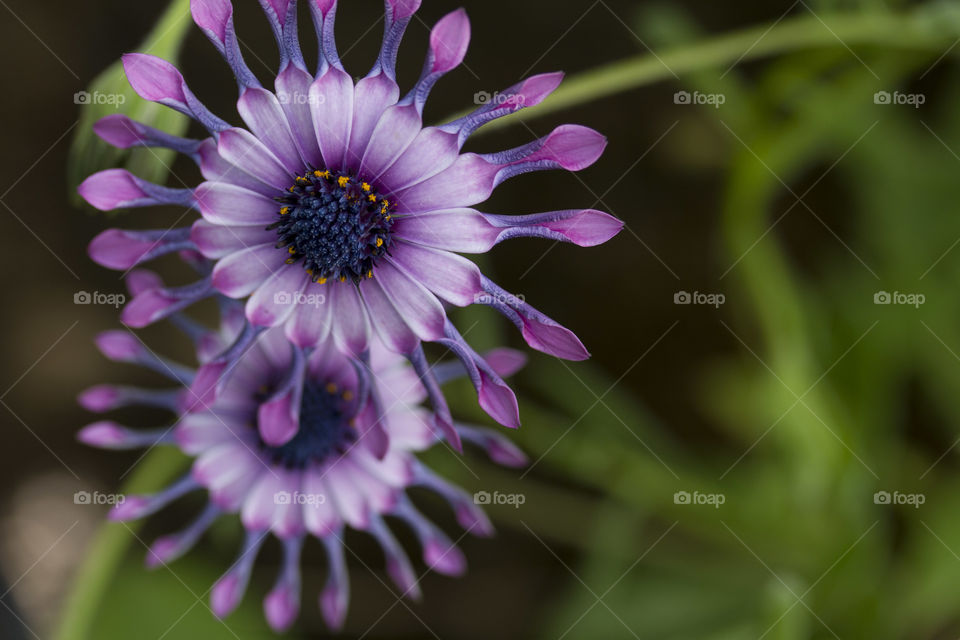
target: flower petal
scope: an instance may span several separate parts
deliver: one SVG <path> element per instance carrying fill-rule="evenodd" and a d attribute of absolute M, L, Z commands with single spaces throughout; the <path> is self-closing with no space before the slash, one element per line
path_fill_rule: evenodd
<path fill-rule="evenodd" d="M 332 306 L 332 331 L 334 339 L 338 346 L 352 354 L 360 354 L 366 351 L 368 343 L 369 329 L 369 321 L 357 288 L 351 283 L 333 283 L 328 288 L 329 302 Z"/>
<path fill-rule="evenodd" d="M 281 269 L 268 278 L 256 291 L 247 302 L 246 313 L 248 320 L 255 325 L 269 327 L 277 326 L 285 321 L 300 302 L 301 293 L 308 283 L 308 274 L 296 265 L 292 265 L 287 268 Z"/>
<path fill-rule="evenodd" d="M 435 26 L 431 32 L 430 39 L 430 48 L 432 55 L 431 73 L 444 73 L 450 71 L 462 62 L 469 46 L 470 38 L 470 23 L 465 10 L 461 8 L 443 17 Z"/>
<path fill-rule="evenodd" d="M 384 112 L 373 131 L 361 162 L 361 172 L 372 179 L 377 179 L 396 161 L 415 138 L 423 126 L 419 113 L 409 105 L 395 105 Z"/>
<path fill-rule="evenodd" d="M 394 307 L 413 332 L 423 340 L 432 341 L 443 336 L 443 328 L 446 317 L 443 307 L 436 297 L 423 286 L 391 263 L 382 263 L 376 268 L 375 275 Z"/>
<path fill-rule="evenodd" d="M 275 85 L 279 101 L 288 121 L 296 144 L 302 158 L 311 166 L 318 167 L 323 164 L 316 132 L 313 124 L 310 94 L 310 87 L 314 79 L 312 75 L 292 64 L 278 74 Z"/>
<path fill-rule="evenodd" d="M 313 122 L 318 142 L 326 168 L 337 169 L 343 166 L 345 155 L 349 142 L 354 110 L 354 86 L 351 77 L 342 70 L 332 67 L 326 73 L 315 81 L 310 88 L 309 93 L 312 109 Z"/>
<path fill-rule="evenodd" d="M 452 165 L 459 153 L 456 135 L 449 133 L 437 128 L 429 127 L 422 130 L 390 168 L 378 179 L 391 191 L 397 191 L 426 180 Z"/>
<path fill-rule="evenodd" d="M 271 92 L 257 88 L 249 88 L 242 93 L 237 106 L 240 115 L 253 133 L 281 162 L 288 171 L 294 174 L 302 174 L 305 170 L 305 164 L 296 146 L 286 117 L 276 96 Z"/>
<path fill-rule="evenodd" d="M 220 133 L 218 141 L 218 151 L 227 161 L 237 166 L 258 179 L 281 191 L 287 189 L 293 182 L 294 174 L 284 167 L 280 160 L 259 140 L 247 130 L 238 128 L 230 128 Z"/>
<path fill-rule="evenodd" d="M 276 238 L 275 233 L 266 230 L 261 226 L 228 226 L 211 223 L 204 219 L 198 219 L 191 228 L 191 239 L 203 256 L 209 259 L 218 260 L 237 251 L 271 242 Z"/>
<path fill-rule="evenodd" d="M 392 249 L 392 259 L 418 282 L 446 301 L 461 307 L 474 304 L 478 295 L 483 293 L 480 271 L 474 263 L 458 255 L 405 242 L 398 242 Z"/>
<path fill-rule="evenodd" d="M 331 327 L 331 317 L 334 306 L 332 300 L 329 299 L 329 288 L 308 285 L 304 293 L 308 296 L 316 296 L 316 300 L 323 300 L 322 304 L 313 305 L 309 304 L 297 304 L 292 316 L 285 323 L 285 330 L 287 338 L 296 345 L 305 348 L 315 347 L 323 341 L 329 334 Z"/>
<path fill-rule="evenodd" d="M 229 162 L 221 156 L 217 148 L 217 143 L 211 138 L 207 138 L 200 146 L 198 150 L 201 172 L 206 180 L 212 182 L 222 182 L 238 186 L 271 198 L 279 194 L 278 189 L 267 184 L 251 175 L 239 167 Z"/>
<path fill-rule="evenodd" d="M 285 264 L 286 255 L 272 244 L 264 244 L 239 251 L 219 260 L 213 271 L 213 284 L 220 292 L 229 297 L 241 298 L 251 294 L 268 278 L 279 270 L 287 268 L 299 270 L 298 267 Z"/>
<path fill-rule="evenodd" d="M 410 353 L 419 345 L 420 341 L 397 311 L 383 290 L 377 278 L 364 280 L 360 284 L 360 289 L 372 323 L 378 334 L 387 347 L 398 353 Z"/>
<path fill-rule="evenodd" d="M 233 226 L 255 226 L 260 227 L 274 223 L 279 218 L 279 207 L 276 202 L 267 197 L 244 188 L 224 183 L 212 182 L 204 182 L 197 187 L 194 194 L 204 219 L 213 224 Z"/>
<path fill-rule="evenodd" d="M 367 148 L 376 125 L 388 107 L 396 103 L 399 97 L 399 88 L 396 83 L 384 74 L 379 74 L 361 79 L 355 87 L 354 111 L 349 144 L 346 154 L 345 163 L 345 168 L 356 170 L 360 168 L 361 161 Z"/>

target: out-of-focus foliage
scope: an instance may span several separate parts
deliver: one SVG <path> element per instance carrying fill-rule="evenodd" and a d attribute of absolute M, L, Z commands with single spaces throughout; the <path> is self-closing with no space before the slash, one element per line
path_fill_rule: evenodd
<path fill-rule="evenodd" d="M 118 60 L 94 79 L 85 91 L 76 94 L 75 100 L 80 106 L 80 119 L 76 127 L 67 168 L 69 194 L 76 205 L 84 203 L 76 194 L 76 187 L 88 176 L 97 171 L 122 165 L 136 175 L 154 182 L 163 183 L 169 174 L 175 153 L 168 149 L 138 148 L 127 150 L 119 150 L 105 143 L 93 132 L 93 125 L 104 116 L 120 112 L 135 120 L 175 135 L 182 135 L 186 130 L 189 122 L 186 116 L 156 103 L 144 100 L 135 93 L 128 82 L 121 62 Z M 193 24 L 189 15 L 189 0 L 173 0 L 139 50 L 165 59 L 175 63 L 184 38 Z"/>
<path fill-rule="evenodd" d="M 749 76 L 723 62 L 683 74 L 681 90 L 726 96 L 722 108 L 700 107 L 702 116 L 727 143 L 721 164 L 727 168 L 717 289 L 726 292 L 731 318 L 721 319 L 741 353 L 688 374 L 702 381 L 702 396 L 691 398 L 723 428 L 731 446 L 705 454 L 684 447 L 606 376 L 587 365 L 550 364 L 526 373 L 542 403 L 535 411 L 526 398 L 525 426 L 518 435 L 542 466 L 608 496 L 608 508 L 556 517 L 556 536 L 543 540 L 556 548 L 576 548 L 568 596 L 546 614 L 544 638 L 640 637 L 669 639 L 954 638 L 960 631 L 960 611 L 955 594 L 960 583 L 960 478 L 952 449 L 960 422 L 960 299 L 960 261 L 950 258 L 960 236 L 960 124 L 954 105 L 960 104 L 956 70 L 940 74 L 947 87 L 936 108 L 885 104 L 877 92 L 924 95 L 911 84 L 923 81 L 950 45 L 892 51 L 881 46 L 848 48 L 838 37 L 834 47 L 791 53 L 763 65 Z M 638 31 L 698 47 L 697 29 L 672 10 L 641 22 Z M 806 217 L 823 228 L 828 247 L 814 255 L 797 255 L 781 217 Z M 845 217 L 827 221 L 802 198 L 828 178 L 846 199 Z M 903 25 L 904 33 L 920 23 L 956 33 L 955 3 L 922 5 Z M 879 292 L 924 295 L 922 307 L 874 304 Z M 675 503 L 675 492 L 723 495 L 720 508 Z M 914 426 L 917 412 L 935 414 L 950 429 L 918 435 Z M 884 504 L 888 493 L 893 501 L 918 494 L 921 506 Z M 523 480 L 506 485 L 504 491 L 531 492 Z M 577 423 L 558 443 L 557 427 Z M 539 533 L 548 529 L 548 520 L 528 525 Z M 823 14 L 823 31 L 834 22 Z"/>
<path fill-rule="evenodd" d="M 955 287 L 960 278 L 957 259 L 936 260 L 960 239 L 959 121 L 952 107 L 924 110 L 874 103 L 876 91 L 910 93 L 909 85 L 927 71 L 943 51 L 903 53 L 872 47 L 849 51 L 838 43 L 836 50 L 796 53 L 768 63 L 755 78 L 711 68 L 683 77 L 686 90 L 726 95 L 723 108 L 700 110 L 729 139 L 722 244 L 731 271 L 718 264 L 719 287 L 735 302 L 728 330 L 742 347 L 742 355 L 689 374 L 703 380 L 700 403 L 727 431 L 733 455 L 693 456 L 669 438 L 669 427 L 654 424 L 615 389 L 558 445 L 549 424 L 566 424 L 614 382 L 593 381 L 588 368 L 540 374 L 541 392 L 553 407 L 569 407 L 564 419 L 529 418 L 521 437 L 535 452 L 554 447 L 544 462 L 610 495 L 611 503 L 634 511 L 634 519 L 600 514 L 579 542 L 584 552 L 571 568 L 583 581 L 572 579 L 568 599 L 553 610 L 545 637 L 573 637 L 740 638 L 955 638 L 960 618 L 955 594 L 960 577 L 959 473 L 948 452 L 957 428 L 921 437 L 911 432 L 911 397 L 952 424 L 960 424 L 960 311 Z M 814 217 L 826 227 L 843 226 L 843 237 L 821 254 L 797 256 L 775 225 L 782 215 Z M 795 200 L 826 175 L 849 199 L 845 220 L 821 221 L 816 211 Z M 874 295 L 880 291 L 920 293 L 927 299 L 922 308 L 874 305 Z M 726 502 L 717 509 L 674 504 L 674 491 L 723 494 Z M 923 495 L 921 508 L 883 504 L 881 492 Z M 960 96 L 953 88 L 941 104 L 955 105 Z"/>

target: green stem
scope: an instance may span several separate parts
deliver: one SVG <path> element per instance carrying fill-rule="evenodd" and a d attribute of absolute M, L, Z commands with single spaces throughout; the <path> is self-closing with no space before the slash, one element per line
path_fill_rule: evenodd
<path fill-rule="evenodd" d="M 542 104 L 490 123 L 482 131 L 491 131 L 516 122 L 537 118 L 571 107 L 661 81 L 712 68 L 721 68 L 768 56 L 803 50 L 832 47 L 879 46 L 940 54 L 960 36 L 957 20 L 947 18 L 959 10 L 955 2 L 944 5 L 926 5 L 905 13 L 850 13 L 819 16 L 807 15 L 785 20 L 772 27 L 761 26 L 723 35 L 659 54 L 647 53 L 586 71 L 571 78 Z"/>
<path fill-rule="evenodd" d="M 108 523 L 102 526 L 88 550 L 70 591 L 55 638 L 59 640 L 84 640 L 88 639 L 102 600 L 111 582 L 133 541 L 135 531 L 140 527 L 139 521 L 125 525 Z M 128 482 L 124 486 L 123 495 L 154 489 L 169 482 L 182 471 L 186 459 L 173 450 L 159 449 L 151 453 L 140 463 Z"/>

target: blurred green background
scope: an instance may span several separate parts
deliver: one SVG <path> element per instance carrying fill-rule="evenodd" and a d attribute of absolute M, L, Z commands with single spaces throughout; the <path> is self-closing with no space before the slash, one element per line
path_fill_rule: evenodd
<path fill-rule="evenodd" d="M 960 637 L 960 468 L 957 455 L 960 427 L 960 120 L 960 2 L 829 1 L 765 2 L 573 1 L 526 0 L 520 3 L 465 2 L 475 29 L 467 64 L 439 85 L 425 115 L 436 122 L 469 106 L 476 91 L 495 92 L 531 73 L 566 69 L 569 83 L 541 108 L 485 131 L 469 147 L 484 151 L 522 144 L 566 121 L 597 127 L 611 139 L 602 161 L 582 174 L 538 174 L 505 184 L 483 210 L 510 213 L 594 206 L 625 219 L 627 230 L 603 247 L 588 250 L 530 240 L 502 245 L 484 263 L 493 278 L 576 331 L 595 355 L 589 363 L 565 364 L 537 354 L 516 380 L 524 425 L 514 437 L 532 457 L 529 468 L 505 472 L 474 453 L 459 461 L 439 449 L 426 457 L 434 467 L 471 490 L 524 495 L 524 504 L 489 507 L 500 534 L 493 540 L 463 539 L 471 571 L 460 581 L 426 574 L 423 603 L 398 603 L 375 546 L 361 534 L 350 536 L 353 597 L 344 637 L 377 638 L 936 639 Z M 233 558 L 240 531 L 227 519 L 169 571 L 143 569 L 144 544 L 182 524 L 201 502 L 187 498 L 134 532 L 118 524 L 99 531 L 107 507 L 74 504 L 75 491 L 154 490 L 183 460 L 91 451 L 74 442 L 75 429 L 94 419 L 74 404 L 75 393 L 101 380 L 155 382 L 149 375 L 104 362 L 92 346 L 92 336 L 119 323 L 114 308 L 72 304 L 77 291 L 123 292 L 119 279 L 86 259 L 85 245 L 111 221 L 76 204 L 70 184 L 104 164 L 129 161 L 142 176 L 163 176 L 144 157 L 119 158 L 92 144 L 87 128 L 97 108 L 77 106 L 74 97 L 124 52 L 142 48 L 171 58 L 178 55 L 189 84 L 215 111 L 235 121 L 235 88 L 226 68 L 178 4 L 148 39 L 168 5 L 160 0 L 71 3 L 1 0 L 4 152 L 0 158 L 0 279 L 4 294 L 0 478 L 4 486 L 0 527 L 0 637 L 47 639 L 269 638 L 259 607 L 277 569 L 277 549 L 266 549 L 243 607 L 223 624 L 206 607 L 208 588 Z M 363 74 L 379 46 L 379 2 L 343 2 L 337 33 L 349 69 Z M 236 0 L 238 26 L 251 67 L 265 79 L 276 62 L 275 47 L 255 2 Z M 416 79 L 431 23 L 460 4 L 427 0 L 401 51 L 401 79 Z M 325 573 L 317 544 L 306 552 L 304 614 L 289 638 L 325 637 L 315 600 Z M 469 310 L 461 322 L 483 321 L 468 337 L 480 346 L 521 341 L 493 315 Z M 127 226 L 172 225 L 182 211 L 121 213 Z M 166 328 L 143 332 L 169 354 L 189 358 L 188 344 Z M 178 119 L 131 99 L 121 107 L 169 128 Z M 426 512 L 459 537 L 446 506 L 417 495 Z M 451 389 L 459 415 L 480 420 L 471 391 Z M 120 420 L 150 427 L 168 417 L 133 411 Z M 102 75 L 95 87 L 119 92 L 123 78 Z M 196 181 L 194 169 L 178 160 L 173 174 Z"/>

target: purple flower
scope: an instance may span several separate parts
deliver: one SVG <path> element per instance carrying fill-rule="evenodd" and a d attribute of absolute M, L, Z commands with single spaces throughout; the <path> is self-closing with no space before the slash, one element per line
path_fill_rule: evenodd
<path fill-rule="evenodd" d="M 107 230 L 89 246 L 92 258 L 106 267 L 125 271 L 166 253 L 194 251 L 217 263 L 199 282 L 185 287 L 146 289 L 124 309 L 123 321 L 140 328 L 217 293 L 246 301 L 246 316 L 253 325 L 198 375 L 194 392 L 205 398 L 258 332 L 276 326 L 296 345 L 308 349 L 332 340 L 340 350 L 362 358 L 375 339 L 410 360 L 422 378 L 453 446 L 460 447 L 422 352 L 422 341 L 443 343 L 465 362 L 484 409 L 500 423 L 514 428 L 520 424 L 515 395 L 487 361 L 474 352 L 447 318 L 444 305 L 465 306 L 477 303 L 495 308 L 516 325 L 532 348 L 573 361 L 589 357 L 575 334 L 492 282 L 459 253 L 483 253 L 504 239 L 532 236 L 593 247 L 619 233 L 623 223 L 605 213 L 586 208 L 525 215 L 496 215 L 474 210 L 504 180 L 528 172 L 549 169 L 582 170 L 598 159 L 607 143 L 600 133 L 569 124 L 530 144 L 495 154 L 461 153 L 466 138 L 486 123 L 542 101 L 560 84 L 562 73 L 537 75 L 506 89 L 468 115 L 440 126 L 423 126 L 422 109 L 437 80 L 462 62 L 470 39 L 470 24 L 463 9 L 445 16 L 432 30 L 424 71 L 415 86 L 402 98 L 394 75 L 398 46 L 420 0 L 387 0 L 383 45 L 373 69 L 356 84 L 341 64 L 333 35 L 337 0 L 313 0 L 310 5 L 321 49 L 316 74 L 307 69 L 298 42 L 297 14 L 294 0 L 260 0 L 279 45 L 281 60 L 273 91 L 264 87 L 245 64 L 234 29 L 232 4 L 227 0 L 193 0 L 193 19 L 228 62 L 239 84 L 238 111 L 247 128 L 234 127 L 210 112 L 194 95 L 173 65 L 152 56 L 132 53 L 123 58 L 127 76 L 138 94 L 191 116 L 210 132 L 203 141 L 175 137 L 117 114 L 99 121 L 94 129 L 115 147 L 166 147 L 186 154 L 198 164 L 205 181 L 190 190 L 155 185 L 116 168 L 90 176 L 78 189 L 87 202 L 102 210 L 169 204 L 199 209 L 201 217 L 188 229 L 145 231 Z M 299 303 L 320 296 L 325 304 Z"/>
<path fill-rule="evenodd" d="M 219 516 L 238 513 L 247 534 L 238 559 L 211 590 L 211 608 L 217 616 L 227 616 L 242 600 L 259 549 L 270 533 L 281 541 L 285 558 L 275 586 L 264 601 L 265 615 L 273 629 L 286 630 L 298 616 L 301 599 L 299 560 L 304 542 L 311 536 L 324 544 L 329 562 L 329 577 L 319 603 L 329 627 L 340 628 L 345 619 L 349 593 L 343 539 L 346 527 L 370 533 L 384 550 L 387 571 L 404 596 L 419 597 L 418 580 L 411 563 L 385 523 L 384 516 L 392 516 L 409 526 L 420 542 L 426 566 L 445 575 L 459 575 L 466 569 L 463 554 L 448 537 L 415 508 L 405 489 L 422 486 L 449 501 L 461 526 L 474 535 L 491 535 L 492 525 L 470 495 L 434 474 L 414 456 L 440 441 L 428 411 L 419 405 L 427 396 L 419 377 L 406 360 L 373 340 L 367 369 L 359 368 L 328 337 L 307 357 L 287 340 L 281 328 L 263 332 L 236 361 L 235 370 L 211 407 L 195 408 L 188 387 L 196 371 L 157 356 L 126 330 L 108 332 L 97 338 L 98 347 L 110 359 L 142 365 L 164 374 L 180 386 L 166 391 L 102 385 L 81 393 L 80 404 L 99 412 L 133 404 L 167 408 L 178 417 L 174 427 L 149 431 L 131 429 L 108 420 L 94 423 L 81 430 L 79 440 L 97 447 L 119 450 L 171 445 L 194 459 L 191 471 L 166 489 L 151 495 L 128 496 L 111 511 L 110 518 L 123 521 L 148 516 L 191 491 L 206 490 L 210 502 L 185 530 L 157 539 L 147 555 L 148 567 L 169 563 L 188 551 Z M 202 329 L 179 315 L 173 317 L 196 341 L 199 361 L 206 361 L 234 340 L 246 324 L 240 305 L 224 300 L 223 328 L 217 332 Z M 511 467 L 525 464 L 525 456 L 501 435 L 483 428 L 455 424 L 459 437 L 484 449 L 494 461 Z M 291 402 L 298 406 L 295 436 L 278 445 L 273 416 Z M 522 356 L 509 350 L 497 350 L 488 357 L 500 374 L 508 375 L 522 365 Z M 437 368 L 440 379 L 453 378 L 455 370 L 442 362 Z M 134 289 L 153 277 L 136 271 Z"/>

